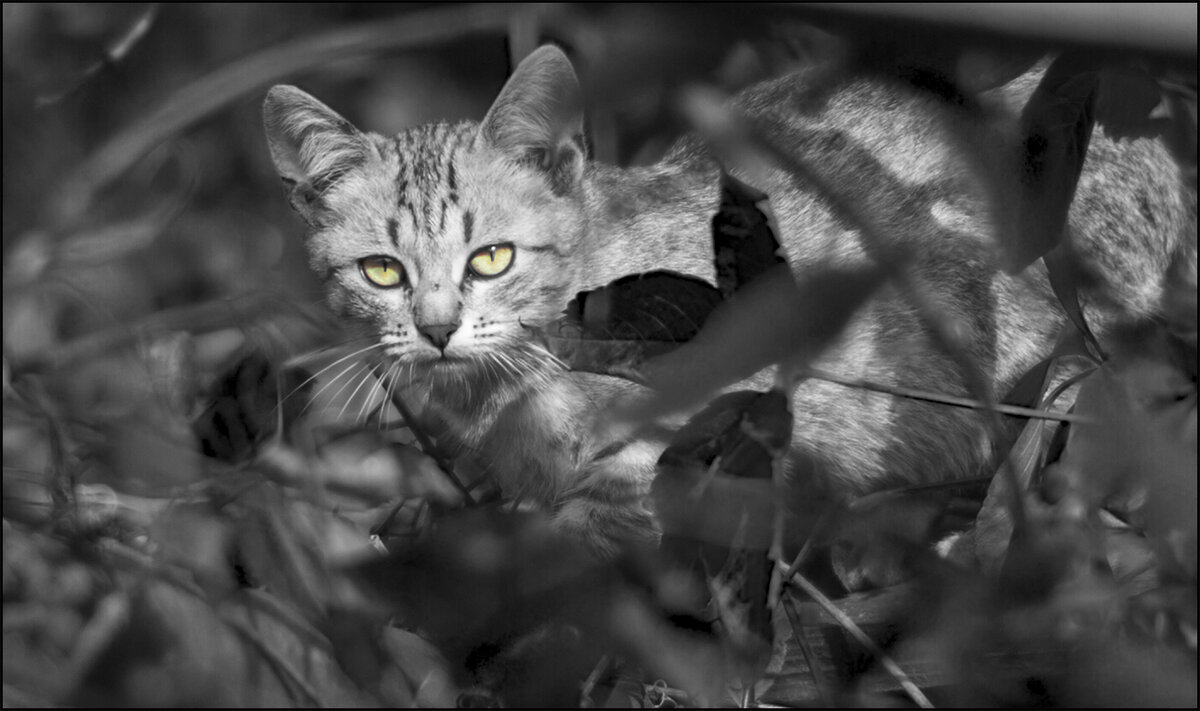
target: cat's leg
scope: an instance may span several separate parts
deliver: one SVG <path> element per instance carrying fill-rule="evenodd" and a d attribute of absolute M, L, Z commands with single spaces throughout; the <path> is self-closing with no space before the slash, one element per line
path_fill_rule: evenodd
<path fill-rule="evenodd" d="M 657 462 L 667 443 L 664 430 L 651 426 L 635 430 L 623 424 L 619 413 L 652 394 L 646 387 L 623 378 L 584 372 L 572 372 L 564 376 L 560 386 L 568 391 L 561 396 L 582 402 L 575 410 L 580 416 L 572 425 L 579 453 L 578 467 L 571 477 L 569 485 L 559 493 L 554 505 L 554 521 L 559 529 L 584 542 L 601 557 L 614 557 L 625 542 L 657 543 L 662 533 L 650 503 L 650 487 L 656 473 Z"/>

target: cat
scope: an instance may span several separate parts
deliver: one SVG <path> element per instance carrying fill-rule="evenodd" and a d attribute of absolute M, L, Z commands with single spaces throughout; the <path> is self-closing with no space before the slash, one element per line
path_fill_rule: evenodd
<path fill-rule="evenodd" d="M 615 379 L 565 370 L 525 328 L 555 319 L 573 296 L 623 276 L 664 269 L 715 282 L 710 222 L 718 206 L 720 166 L 699 139 L 685 136 L 657 165 L 623 169 L 588 161 L 583 136 L 582 90 L 569 59 L 554 46 L 543 46 L 520 63 L 481 122 L 427 124 L 389 137 L 361 131 L 321 102 L 293 86 L 274 86 L 263 104 L 269 149 L 296 211 L 307 225 L 307 249 L 333 309 L 370 329 L 416 419 L 449 451 L 493 475 L 506 495 L 535 502 L 554 513 L 556 523 L 610 556 L 625 539 L 655 540 L 659 531 L 646 497 L 667 433 L 605 438 L 595 423 L 615 401 L 645 394 Z M 1066 321 L 1040 261 L 1015 277 L 997 269 L 986 190 L 966 152 L 1010 138 L 978 124 L 940 98 L 893 80 L 851 77 L 813 91 L 814 69 L 751 86 L 732 101 L 777 143 L 821 170 L 827 181 L 876 219 L 896 242 L 916 249 L 915 273 L 939 306 L 964 328 L 970 354 L 1000 395 L 1050 351 Z M 1195 284 L 1194 215 L 1173 160 L 1151 139 L 1116 142 L 1096 128 L 1069 219 L 1076 251 L 1096 276 L 1095 288 L 1082 298 L 1094 327 L 1156 315 L 1171 265 L 1182 261 Z M 933 482 L 979 474 L 993 460 L 1000 436 L 979 413 L 808 379 L 795 387 L 792 453 L 814 463 L 831 492 L 844 497 L 899 483 Z M 816 365 L 848 377 L 967 395 L 960 369 L 936 344 L 914 307 L 886 285 L 857 314 Z M 824 196 L 800 185 L 783 169 L 759 170 L 751 177 L 729 168 L 769 196 L 783 253 L 796 275 L 828 265 L 869 264 L 857 228 L 841 220 Z M 1030 74 L 994 91 L 1014 123 L 1039 78 Z"/>

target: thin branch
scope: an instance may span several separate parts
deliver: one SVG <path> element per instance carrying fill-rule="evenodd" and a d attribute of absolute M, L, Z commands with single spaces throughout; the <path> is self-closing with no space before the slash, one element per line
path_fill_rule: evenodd
<path fill-rule="evenodd" d="M 897 682 L 914 703 L 921 708 L 934 708 L 932 704 L 919 688 L 896 662 L 847 615 L 798 571 L 792 570 L 789 582 L 798 586 L 815 602 L 878 660 L 883 667 Z"/>
<path fill-rule="evenodd" d="M 148 33 L 155 23 L 159 8 L 159 3 L 152 3 L 138 16 L 120 36 L 104 49 L 99 58 L 85 69 L 69 86 L 57 92 L 36 97 L 34 101 L 34 109 L 43 109 L 58 103 L 78 91 L 89 81 L 103 71 L 120 63 L 129 53 Z"/>
<path fill-rule="evenodd" d="M 437 465 L 464 497 L 469 505 L 475 505 L 476 501 L 471 493 L 470 488 L 463 484 L 454 471 L 452 462 L 444 458 L 429 436 L 425 433 L 399 393 L 400 388 L 385 387 L 385 392 L 389 393 L 392 404 L 396 407 L 408 428 L 417 440 L 423 452 L 434 460 Z M 381 373 L 377 363 L 374 367 L 375 375 L 382 380 L 390 380 L 390 376 L 386 373 Z"/>
<path fill-rule="evenodd" d="M 595 703 L 591 697 L 603 674 L 607 672 L 611 665 L 610 663 L 611 659 L 608 654 L 603 654 L 591 672 L 582 684 L 580 695 L 581 702 L 588 707 L 594 707 Z"/>
<path fill-rule="evenodd" d="M 474 4 L 421 10 L 387 21 L 373 21 L 279 45 L 227 65 L 187 85 L 166 98 L 144 118 L 133 123 L 105 142 L 62 182 L 45 207 L 50 223 L 66 230 L 83 218 L 96 194 L 127 171 L 157 145 L 249 93 L 304 70 L 325 66 L 336 60 L 379 52 L 441 43 L 464 36 L 485 32 L 503 33 L 507 28 L 511 10 L 507 5 Z"/>

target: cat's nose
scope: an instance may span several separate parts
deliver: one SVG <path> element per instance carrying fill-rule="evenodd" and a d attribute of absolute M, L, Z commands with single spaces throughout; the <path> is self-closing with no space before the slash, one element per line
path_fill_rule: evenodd
<path fill-rule="evenodd" d="M 440 350 L 444 351 L 449 342 L 451 336 L 458 328 L 459 324 L 432 324 L 418 327 L 418 331 L 431 343 Z"/>

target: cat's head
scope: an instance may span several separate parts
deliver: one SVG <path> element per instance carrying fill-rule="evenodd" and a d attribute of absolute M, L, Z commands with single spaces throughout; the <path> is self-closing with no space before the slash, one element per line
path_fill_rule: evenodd
<path fill-rule="evenodd" d="M 429 124 L 388 137 L 361 131 L 321 102 L 291 85 L 271 88 L 264 105 L 264 122 L 272 158 L 290 193 L 291 203 L 308 225 L 307 245 L 314 270 L 323 275 L 330 304 L 343 314 L 370 325 L 390 357 L 422 374 L 508 373 L 518 377 L 540 354 L 528 341 L 527 326 L 540 325 L 557 316 L 573 294 L 578 278 L 571 256 L 583 233 L 581 205 L 585 159 L 582 135 L 582 98 L 571 62 L 555 47 L 542 47 L 520 64 L 481 123 Z"/>

